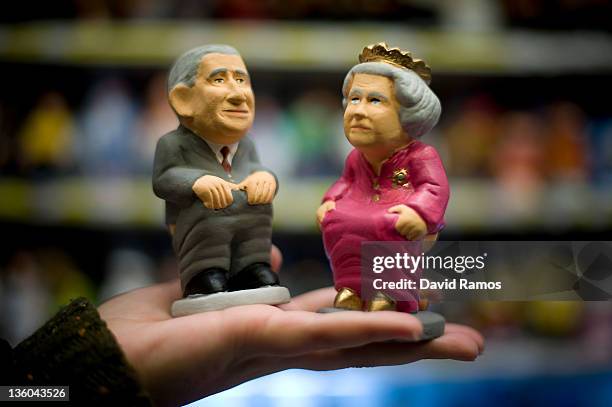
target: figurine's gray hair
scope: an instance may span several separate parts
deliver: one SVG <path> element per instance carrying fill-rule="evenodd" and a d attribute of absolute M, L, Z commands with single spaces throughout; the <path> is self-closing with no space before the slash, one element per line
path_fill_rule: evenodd
<path fill-rule="evenodd" d="M 202 59 L 206 54 L 216 53 L 228 55 L 240 55 L 236 49 L 228 45 L 216 44 L 211 44 L 198 47 L 190 50 L 181 55 L 174 63 L 170 71 L 168 78 L 167 88 L 168 94 L 176 86 L 181 83 L 191 87 L 194 85 L 197 78 L 198 70 Z"/>
<path fill-rule="evenodd" d="M 396 97 L 400 105 L 399 114 L 400 123 L 409 136 L 419 138 L 431 130 L 437 124 L 441 111 L 441 106 L 437 97 L 424 81 L 412 70 L 400 68 L 383 62 L 366 62 L 354 66 L 347 74 L 345 78 L 342 91 L 343 95 L 343 105 L 345 110 L 348 102 L 347 98 L 354 75 L 359 73 L 383 76 L 390 78 L 394 83 Z"/>

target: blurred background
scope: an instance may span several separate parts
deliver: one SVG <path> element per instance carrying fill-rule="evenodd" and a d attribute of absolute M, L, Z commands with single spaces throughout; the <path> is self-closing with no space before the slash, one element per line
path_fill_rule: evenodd
<path fill-rule="evenodd" d="M 150 178 L 155 141 L 178 124 L 165 95 L 166 74 L 171 61 L 186 50 L 205 43 L 228 43 L 239 49 L 248 66 L 256 95 L 256 121 L 251 133 L 264 163 L 279 175 L 280 189 L 275 204 L 274 242 L 284 253 L 283 281 L 295 294 L 331 284 L 331 276 L 313 216 L 325 189 L 338 177 L 349 148 L 342 131 L 341 83 L 364 45 L 381 41 L 410 50 L 433 68 L 432 88 L 443 104 L 440 124 L 422 140 L 437 147 L 448 171 L 452 191 L 442 240 L 611 240 L 612 219 L 612 3 L 604 0 L 379 0 L 339 1 L 161 0 L 63 0 L 38 4 L 14 3 L 0 15 L 0 193 L 0 227 L 4 230 L 0 252 L 0 335 L 15 344 L 30 334 L 70 299 L 82 294 L 98 302 L 123 291 L 176 277 L 176 265 L 163 223 L 163 204 L 151 191 Z M 612 303 L 606 302 L 439 303 L 433 307 L 452 321 L 467 323 L 481 330 L 488 339 L 486 352 L 474 364 L 428 360 L 408 366 L 322 373 L 288 371 L 252 382 L 207 399 L 203 404 L 320 406 L 399 405 L 572 405 L 612 406 Z"/>

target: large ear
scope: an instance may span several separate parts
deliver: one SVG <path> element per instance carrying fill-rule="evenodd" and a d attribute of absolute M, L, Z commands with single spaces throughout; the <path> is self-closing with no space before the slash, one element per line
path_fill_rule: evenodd
<path fill-rule="evenodd" d="M 178 83 L 170 92 L 169 97 L 169 101 L 174 110 L 175 110 L 180 117 L 190 118 L 194 116 L 194 111 L 192 102 L 193 94 L 193 89 L 182 83 Z"/>

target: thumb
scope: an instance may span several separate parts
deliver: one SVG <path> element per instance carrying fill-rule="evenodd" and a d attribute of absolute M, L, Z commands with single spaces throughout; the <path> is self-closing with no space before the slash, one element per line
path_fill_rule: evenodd
<path fill-rule="evenodd" d="M 271 247 L 271 267 L 273 271 L 278 272 L 279 272 L 283 260 L 281 251 L 280 250 L 277 246 L 273 244 Z"/>
<path fill-rule="evenodd" d="M 402 213 L 405 209 L 404 205 L 403 205 L 399 204 L 401 205 L 396 205 L 388 209 L 387 213 Z"/>

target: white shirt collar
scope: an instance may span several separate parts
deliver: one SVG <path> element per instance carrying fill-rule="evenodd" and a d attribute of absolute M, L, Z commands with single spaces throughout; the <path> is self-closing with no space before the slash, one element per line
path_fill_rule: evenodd
<path fill-rule="evenodd" d="M 207 140 L 203 138 L 204 140 L 209 146 L 214 153 L 219 163 L 222 163 L 223 159 L 223 155 L 220 150 L 225 146 L 229 147 L 229 153 L 227 159 L 231 166 L 232 161 L 238 147 L 238 142 L 231 144 L 218 144 Z"/>

